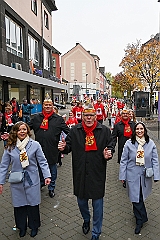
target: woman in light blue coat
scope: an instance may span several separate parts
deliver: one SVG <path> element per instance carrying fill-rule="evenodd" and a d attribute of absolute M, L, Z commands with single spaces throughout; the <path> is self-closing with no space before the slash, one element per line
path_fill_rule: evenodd
<path fill-rule="evenodd" d="M 40 226 L 40 222 L 39 205 L 41 201 L 40 185 L 39 174 L 37 163 L 38 162 L 42 170 L 45 180 L 45 184 L 49 184 L 51 180 L 50 178 L 51 176 L 47 161 L 42 151 L 41 147 L 39 143 L 30 138 L 31 135 L 29 127 L 26 123 L 22 122 L 18 122 L 13 126 L 9 136 L 7 145 L 5 148 L 0 165 L 0 195 L 3 191 L 3 185 L 5 184 L 7 172 L 10 165 L 11 165 L 11 173 L 16 172 L 23 172 L 24 177 L 22 182 L 14 183 L 10 183 L 11 195 L 12 199 L 12 203 L 14 207 L 14 214 L 16 226 L 20 229 L 19 235 L 21 237 L 25 236 L 27 228 L 27 219 L 28 221 L 28 226 L 31 230 L 31 237 L 37 236 L 38 229 Z"/>
<path fill-rule="evenodd" d="M 143 122 L 137 122 L 134 128 L 133 134 L 131 139 L 127 141 L 124 147 L 120 163 L 120 167 L 119 178 L 122 182 L 126 180 L 127 187 L 128 193 L 129 198 L 133 205 L 133 209 L 136 220 L 135 234 L 139 234 L 143 225 L 143 223 L 148 221 L 147 213 L 145 208 L 144 201 L 149 195 L 152 190 L 152 177 L 146 177 L 145 173 L 147 168 L 151 168 L 151 172 L 153 169 L 153 178 L 155 183 L 160 179 L 159 164 L 157 151 L 155 143 L 151 140 L 147 134 L 147 130 Z"/>

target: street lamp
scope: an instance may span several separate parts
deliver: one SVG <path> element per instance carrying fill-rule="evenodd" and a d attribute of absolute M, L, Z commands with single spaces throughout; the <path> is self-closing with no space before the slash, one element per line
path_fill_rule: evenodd
<path fill-rule="evenodd" d="M 87 79 L 88 73 L 86 73 L 86 96 L 87 94 Z"/>
<path fill-rule="evenodd" d="M 76 97 L 76 85 L 77 79 L 74 79 L 75 84 L 74 87 L 74 94 Z"/>

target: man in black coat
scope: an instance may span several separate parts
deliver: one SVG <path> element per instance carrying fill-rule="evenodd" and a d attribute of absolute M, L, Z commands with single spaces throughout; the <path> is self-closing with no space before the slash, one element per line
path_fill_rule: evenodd
<path fill-rule="evenodd" d="M 34 130 L 35 138 L 35 140 L 39 142 L 41 146 L 49 165 L 50 170 L 51 174 L 51 183 L 48 185 L 49 195 L 52 199 L 55 195 L 54 191 L 55 187 L 55 183 L 57 176 L 57 169 L 58 155 L 59 153 L 58 148 L 58 144 L 60 137 L 60 135 L 62 131 L 68 135 L 69 129 L 65 122 L 63 118 L 55 113 L 53 107 L 53 103 L 51 99 L 45 99 L 43 103 L 43 108 L 42 113 L 40 113 L 34 116 L 34 117 L 29 124 L 30 128 Z M 44 186 L 44 180 L 41 172 L 40 170 L 41 187 Z"/>
<path fill-rule="evenodd" d="M 133 129 L 134 129 L 135 123 L 129 119 L 129 110 L 125 109 L 121 111 L 121 119 L 118 123 L 114 125 L 114 128 L 112 132 L 113 142 L 114 149 L 115 148 L 117 141 L 118 138 L 118 163 L 120 163 L 121 157 L 123 150 L 124 145 L 127 140 L 131 137 Z"/>
<path fill-rule="evenodd" d="M 121 157 L 125 143 L 131 136 L 135 125 L 135 122 L 131 121 L 129 117 L 129 110 L 125 109 L 123 109 L 121 113 L 121 120 L 119 122 L 115 124 L 112 132 L 113 142 L 113 147 L 115 148 L 117 141 L 118 138 L 118 163 L 120 163 Z M 126 185 L 124 181 L 123 187 L 126 187 Z"/>
<path fill-rule="evenodd" d="M 113 150 L 111 133 L 109 128 L 97 122 L 96 118 L 96 114 L 95 110 L 92 105 L 87 105 L 84 109 L 82 113 L 82 123 L 77 124 L 72 128 L 66 138 L 66 142 L 63 138 L 58 145 L 58 149 L 64 153 L 68 153 L 72 151 L 73 182 L 74 190 L 74 194 L 77 198 L 78 205 L 82 216 L 84 221 L 82 228 L 84 235 L 88 233 L 90 229 L 90 213 L 88 204 L 88 200 L 92 198 L 93 214 L 93 218 L 92 239 L 98 239 L 101 232 L 103 216 L 103 200 L 105 189 L 106 172 L 106 168 L 107 160 L 112 159 L 112 150 Z"/>

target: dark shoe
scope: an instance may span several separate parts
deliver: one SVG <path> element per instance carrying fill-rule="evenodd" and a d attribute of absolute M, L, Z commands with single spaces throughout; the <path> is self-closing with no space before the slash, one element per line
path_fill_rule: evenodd
<path fill-rule="evenodd" d="M 91 240 L 99 240 L 99 237 L 92 236 Z"/>
<path fill-rule="evenodd" d="M 142 219 L 142 223 L 144 223 L 148 221 L 148 218 L 147 218 L 143 220 Z"/>
<path fill-rule="evenodd" d="M 82 228 L 83 232 L 85 235 L 88 234 L 88 233 L 90 229 L 90 221 L 88 222 L 84 222 Z"/>
<path fill-rule="evenodd" d="M 26 234 L 26 230 L 20 230 L 19 235 L 20 237 L 24 237 Z"/>
<path fill-rule="evenodd" d="M 49 195 L 52 199 L 55 195 L 54 190 L 49 190 Z"/>
<path fill-rule="evenodd" d="M 141 229 L 143 226 L 143 224 L 137 224 L 135 230 L 135 234 L 139 234 L 141 230 Z"/>
<path fill-rule="evenodd" d="M 31 232 L 30 236 L 33 237 L 35 237 L 36 236 L 38 232 L 38 228 L 34 229 L 32 229 Z"/>
<path fill-rule="evenodd" d="M 126 188 L 126 181 L 123 182 L 123 187 Z"/>

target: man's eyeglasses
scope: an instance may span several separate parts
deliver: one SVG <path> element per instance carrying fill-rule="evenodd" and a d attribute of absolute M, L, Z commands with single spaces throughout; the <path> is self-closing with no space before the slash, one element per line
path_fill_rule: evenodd
<path fill-rule="evenodd" d="M 94 117 L 96 115 L 94 114 L 83 114 L 84 117 Z"/>

